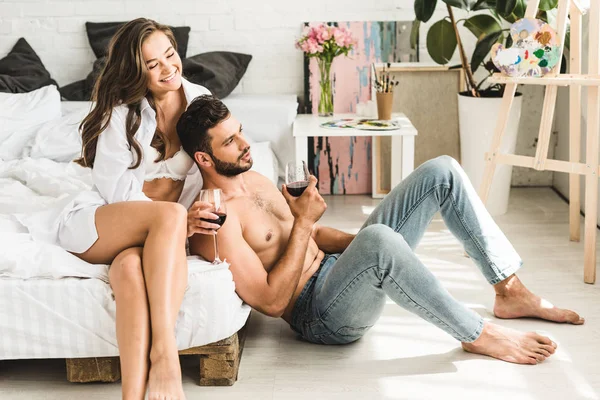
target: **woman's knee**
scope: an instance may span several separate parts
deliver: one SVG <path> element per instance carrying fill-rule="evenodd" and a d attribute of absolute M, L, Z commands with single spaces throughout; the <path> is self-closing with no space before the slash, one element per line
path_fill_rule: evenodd
<path fill-rule="evenodd" d="M 170 226 L 174 226 L 178 228 L 187 228 L 187 211 L 184 206 L 178 203 L 172 202 L 157 202 L 156 207 L 156 220 L 160 225 L 166 224 Z"/>
<path fill-rule="evenodd" d="M 122 288 L 125 289 L 125 292 L 134 290 L 137 288 L 145 288 L 142 261 L 142 247 L 134 247 L 125 250 L 118 254 L 111 264 L 109 271 L 109 281 L 115 292 Z"/>

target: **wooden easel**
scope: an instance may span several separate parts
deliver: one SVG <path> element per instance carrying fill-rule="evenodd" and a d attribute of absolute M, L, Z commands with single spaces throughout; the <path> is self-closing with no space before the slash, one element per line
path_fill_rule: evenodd
<path fill-rule="evenodd" d="M 589 31 L 589 66 L 587 75 L 582 75 L 582 16 L 586 11 L 578 0 L 559 0 L 558 9 L 558 35 L 564 45 L 569 11 L 571 19 L 570 74 L 560 74 L 560 62 L 555 68 L 555 73 L 539 78 L 528 77 L 513 78 L 498 74 L 493 75 L 493 82 L 506 84 L 505 91 L 490 151 L 485 154 L 485 168 L 479 194 L 485 205 L 495 171 L 496 163 L 568 173 L 570 180 L 570 241 L 580 241 L 580 188 L 579 175 L 585 175 L 585 191 L 584 283 L 594 283 L 596 278 L 596 228 L 597 220 L 599 163 L 600 95 L 600 1 L 591 0 Z M 547 85 L 536 153 L 535 157 L 500 153 L 500 145 L 505 131 L 517 84 Z M 559 86 L 570 86 L 570 154 L 569 161 L 547 159 L 552 124 Z M 581 112 L 582 86 L 588 86 L 587 150 L 585 163 L 580 162 Z M 534 19 L 541 0 L 529 0 L 525 16 Z M 563 47 L 560 60 L 562 60 Z"/>

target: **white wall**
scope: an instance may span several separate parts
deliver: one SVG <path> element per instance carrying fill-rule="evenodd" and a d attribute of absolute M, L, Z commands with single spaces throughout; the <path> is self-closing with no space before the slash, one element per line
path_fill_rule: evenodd
<path fill-rule="evenodd" d="M 121 21 L 143 16 L 174 26 L 186 25 L 191 27 L 188 55 L 215 50 L 228 50 L 253 54 L 253 59 L 236 92 L 249 93 L 293 93 L 303 97 L 303 68 L 302 53 L 294 48 L 293 42 L 300 34 L 302 23 L 306 21 L 347 21 L 414 20 L 413 0 L 210 0 L 0 0 L 0 57 L 7 53 L 19 37 L 24 37 L 32 46 L 59 85 L 64 85 L 86 77 L 91 70 L 94 56 L 87 41 L 84 25 L 85 21 Z M 542 96 L 540 88 L 526 88 L 526 98 L 517 150 L 518 154 L 531 154 L 535 152 L 534 139 L 537 135 Z M 552 179 L 551 173 L 513 167 L 513 185 L 549 185 Z M 430 25 L 447 15 L 445 4 L 439 0 L 437 10 L 430 22 L 421 26 L 421 61 L 430 61 L 425 46 L 426 33 Z M 471 55 L 475 44 L 472 34 L 465 30 L 463 35 L 466 53 Z M 459 63 L 458 52 L 454 52 L 454 63 Z"/>
<path fill-rule="evenodd" d="M 301 96 L 303 89 L 303 77 L 302 54 L 292 46 L 300 31 L 302 22 L 318 20 L 412 20 L 414 16 L 411 0 L 379 0 L 375 1 L 353 0 L 303 0 L 299 1 L 279 0 L 111 0 L 100 1 L 91 0 L 0 0 L 0 55 L 7 53 L 19 37 L 24 36 L 40 56 L 47 68 L 61 86 L 83 78 L 90 72 L 94 57 L 87 41 L 84 25 L 85 21 L 113 21 L 126 20 L 141 16 L 152 18 L 164 23 L 177 26 L 185 25 L 191 27 L 188 55 L 215 50 L 229 50 L 252 54 L 254 58 L 238 90 L 247 93 L 296 93 Z"/>
<path fill-rule="evenodd" d="M 331 21 L 414 20 L 413 0 L 296 0 L 106 0 L 0 0 L 0 56 L 7 53 L 19 37 L 25 37 L 39 55 L 47 68 L 61 86 L 83 78 L 90 72 L 94 57 L 87 41 L 84 25 L 85 21 L 119 21 L 145 16 L 170 25 L 191 27 L 188 55 L 215 50 L 229 50 L 252 54 L 254 58 L 238 90 L 247 93 L 303 93 L 303 74 L 302 53 L 292 45 L 298 36 L 304 21 Z M 447 15 L 445 4 L 440 1 L 436 13 L 430 22 L 422 26 L 422 61 L 430 61 L 424 45 L 428 26 Z M 466 50 L 469 55 L 474 47 L 474 38 L 465 30 Z M 460 61 L 456 51 L 455 62 Z"/>

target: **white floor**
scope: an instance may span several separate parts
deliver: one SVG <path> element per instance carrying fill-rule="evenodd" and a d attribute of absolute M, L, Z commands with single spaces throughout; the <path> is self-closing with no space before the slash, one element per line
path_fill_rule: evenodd
<path fill-rule="evenodd" d="M 538 366 L 520 366 L 462 352 L 457 342 L 441 331 L 391 303 L 386 308 L 378 324 L 361 341 L 345 346 L 319 346 L 300 341 L 284 322 L 253 313 L 237 383 L 231 387 L 200 387 L 196 385 L 197 366 L 195 359 L 184 359 L 185 389 L 189 399 L 309 399 L 313 400 L 390 399 L 600 399 L 600 284 L 586 285 L 582 281 L 583 243 L 570 243 L 568 235 L 568 205 L 549 188 L 519 188 L 512 191 L 508 215 L 495 218 L 524 260 L 524 267 L 519 275 L 528 286 L 557 305 L 577 310 L 588 320 L 584 326 L 561 325 L 533 320 L 497 321 L 504 325 L 523 330 L 533 330 L 549 334 L 560 345 L 556 355 Z M 462 249 L 446 228 L 441 218 L 436 217 L 416 252 L 455 296 L 486 318 L 492 320 L 493 292 L 471 261 L 463 256 Z M 0 362 L 0 399 L 117 399 L 120 393 L 119 384 L 70 384 L 65 381 L 64 361 L 59 360 Z M 330 205 L 322 222 L 341 229 L 357 230 L 376 202 L 365 196 L 337 196 L 326 199 Z"/>

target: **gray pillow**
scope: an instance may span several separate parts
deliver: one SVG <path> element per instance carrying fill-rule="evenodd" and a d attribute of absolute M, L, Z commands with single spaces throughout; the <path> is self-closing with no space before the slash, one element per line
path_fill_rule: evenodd
<path fill-rule="evenodd" d="M 89 42 L 92 49 L 97 58 L 101 58 L 107 55 L 107 48 L 110 41 L 119 28 L 127 22 L 103 22 L 99 23 L 95 22 L 86 22 L 86 29 Z M 182 60 L 186 57 L 189 38 L 190 27 L 185 26 L 179 27 L 175 27 L 169 26 L 173 33 L 178 47 L 177 51 Z"/>
<path fill-rule="evenodd" d="M 96 60 L 93 65 L 93 69 L 84 80 L 77 81 L 62 87 L 59 90 L 63 99 L 71 101 L 90 101 L 94 85 L 100 73 L 104 67 L 106 62 L 106 57 L 101 58 Z"/>
<path fill-rule="evenodd" d="M 80 80 L 61 87 L 59 91 L 63 100 L 74 101 L 89 101 L 91 97 L 91 89 L 86 84 L 86 80 Z"/>
<path fill-rule="evenodd" d="M 24 38 L 20 38 L 10 52 L 4 58 L 0 59 L 0 92 L 19 93 L 26 93 L 51 84 L 58 86 L 58 84 L 53 80 L 36 53 Z"/>
<path fill-rule="evenodd" d="M 194 82 L 207 88 L 218 98 L 223 98 L 230 94 L 236 87 L 246 71 L 252 57 L 251 55 L 222 51 L 216 51 L 199 54 L 188 58 L 182 61 L 184 75 L 190 82 Z"/>
<path fill-rule="evenodd" d="M 204 86 L 219 98 L 224 98 L 234 90 L 243 76 L 252 58 L 252 55 L 221 51 L 204 53 L 182 60 L 183 76 L 190 81 Z M 93 71 L 89 73 L 86 79 L 75 82 L 65 86 L 60 89 L 61 96 L 66 100 L 77 101 L 90 101 L 94 84 L 106 62 L 106 56 L 95 61 Z"/>

